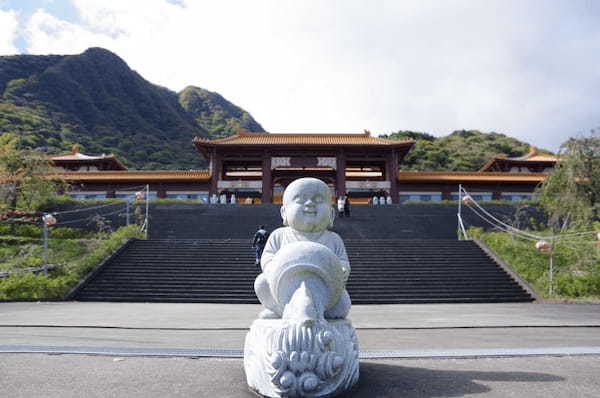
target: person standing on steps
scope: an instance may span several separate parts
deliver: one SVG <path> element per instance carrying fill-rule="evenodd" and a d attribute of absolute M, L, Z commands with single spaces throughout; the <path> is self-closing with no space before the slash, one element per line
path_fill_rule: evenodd
<path fill-rule="evenodd" d="M 257 231 L 254 236 L 252 246 L 256 251 L 256 257 L 255 264 L 260 270 L 261 266 L 260 263 L 263 251 L 267 242 L 269 235 L 268 231 L 266 230 L 264 225 L 260 225 Z"/>
<path fill-rule="evenodd" d="M 345 218 L 346 217 L 350 217 L 350 203 L 349 199 L 347 195 L 345 195 L 344 198 L 344 204 L 343 209 Z"/>
<path fill-rule="evenodd" d="M 344 211 L 345 205 L 344 198 L 343 196 L 339 196 L 337 200 L 337 204 L 338 214 L 339 217 L 343 217 L 344 215 Z"/>

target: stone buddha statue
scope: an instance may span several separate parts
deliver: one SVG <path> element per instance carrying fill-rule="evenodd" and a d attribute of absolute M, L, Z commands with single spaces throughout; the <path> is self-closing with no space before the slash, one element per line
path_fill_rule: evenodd
<path fill-rule="evenodd" d="M 343 241 L 338 235 L 328 229 L 333 223 L 335 212 L 332 206 L 330 190 L 324 182 L 313 178 L 302 178 L 291 183 L 284 192 L 281 210 L 284 226 L 272 232 L 265 247 L 261 260 L 262 273 L 255 280 L 255 290 L 258 298 L 265 308 L 253 323 L 246 337 L 244 352 L 244 366 L 249 387 L 260 395 L 268 397 L 331 397 L 348 391 L 359 379 L 358 339 L 350 321 L 346 318 L 351 306 L 350 298 L 345 288 L 350 271 L 350 267 Z"/>

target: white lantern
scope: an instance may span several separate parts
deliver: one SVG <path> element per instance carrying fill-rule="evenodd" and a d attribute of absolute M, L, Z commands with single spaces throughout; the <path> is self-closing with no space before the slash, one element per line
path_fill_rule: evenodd
<path fill-rule="evenodd" d="M 55 217 L 50 214 L 47 214 L 42 217 L 43 222 L 48 226 L 50 226 L 56 224 L 57 221 Z"/>
<path fill-rule="evenodd" d="M 144 194 L 140 191 L 141 192 L 136 192 L 135 195 L 135 200 L 142 200 L 144 198 Z"/>
<path fill-rule="evenodd" d="M 473 203 L 473 200 L 471 196 L 469 195 L 467 195 L 462 198 L 462 202 L 466 205 L 469 205 Z"/>
<path fill-rule="evenodd" d="M 548 252 L 550 249 L 550 245 L 547 241 L 541 240 L 537 242 L 535 246 L 537 250 L 544 253 L 544 252 Z"/>

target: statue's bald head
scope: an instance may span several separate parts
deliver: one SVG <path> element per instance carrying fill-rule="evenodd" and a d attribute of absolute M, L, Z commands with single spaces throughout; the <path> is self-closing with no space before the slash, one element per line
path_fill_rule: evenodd
<path fill-rule="evenodd" d="M 327 203 L 331 203 L 331 193 L 326 183 L 319 179 L 310 177 L 306 177 L 295 180 L 291 183 L 288 186 L 285 190 L 283 196 L 283 203 L 284 205 L 291 200 L 294 200 L 294 197 L 300 192 L 319 192 Z"/>
<path fill-rule="evenodd" d="M 331 193 L 328 186 L 321 180 L 314 178 L 302 178 L 294 181 L 285 189 L 283 196 L 283 205 L 281 209 L 281 213 L 284 223 L 297 230 L 304 232 L 313 232 L 325 229 L 333 223 L 334 213 L 333 208 L 331 208 Z"/>

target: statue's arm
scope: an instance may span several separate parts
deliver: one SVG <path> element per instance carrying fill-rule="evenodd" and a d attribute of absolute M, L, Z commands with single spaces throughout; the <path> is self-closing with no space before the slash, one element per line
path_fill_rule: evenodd
<path fill-rule="evenodd" d="M 339 259 L 343 268 L 345 269 L 346 278 L 348 278 L 351 269 L 350 264 L 343 240 L 338 236 L 340 235 L 335 234 L 335 246 L 336 250 L 335 253 Z"/>

